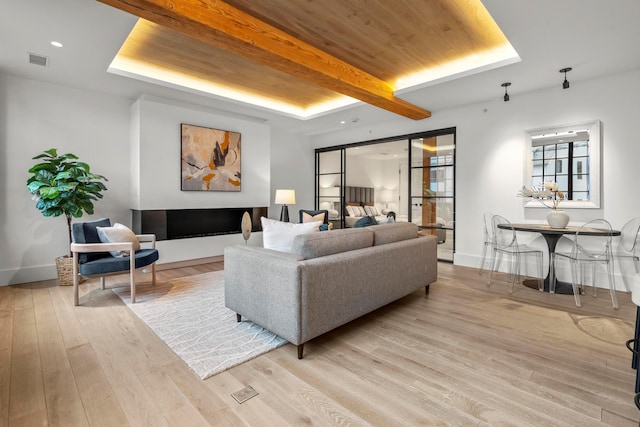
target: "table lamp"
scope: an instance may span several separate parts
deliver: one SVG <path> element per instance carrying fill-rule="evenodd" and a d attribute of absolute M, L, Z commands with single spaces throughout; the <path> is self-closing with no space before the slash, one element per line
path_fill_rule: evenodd
<path fill-rule="evenodd" d="M 280 221 L 289 222 L 289 218 L 288 207 L 287 205 L 291 205 L 296 203 L 295 198 L 295 190 L 289 189 L 277 189 L 275 196 L 275 203 L 283 205 L 281 210 Z"/>

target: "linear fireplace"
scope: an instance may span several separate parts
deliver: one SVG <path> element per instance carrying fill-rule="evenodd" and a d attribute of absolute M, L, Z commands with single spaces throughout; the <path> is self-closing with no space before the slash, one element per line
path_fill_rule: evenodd
<path fill-rule="evenodd" d="M 231 208 L 197 209 L 144 210 L 132 210 L 132 223 L 134 232 L 141 234 L 155 234 L 158 240 L 168 240 L 241 233 L 241 223 L 244 212 L 248 212 L 252 219 L 252 231 L 261 231 L 260 216 L 267 216 L 267 207 L 254 207 L 252 208 Z"/>

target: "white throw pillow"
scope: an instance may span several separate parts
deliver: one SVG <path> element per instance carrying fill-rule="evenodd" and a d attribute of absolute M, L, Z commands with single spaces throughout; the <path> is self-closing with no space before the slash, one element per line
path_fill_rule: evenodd
<path fill-rule="evenodd" d="M 133 243 L 133 250 L 136 251 L 140 250 L 140 244 L 137 237 L 133 231 L 126 226 L 115 222 L 112 227 L 96 227 L 99 238 L 102 243 L 118 243 L 129 242 Z M 129 251 L 123 250 L 125 251 L 110 251 L 111 255 L 115 257 L 129 256 Z"/>
<path fill-rule="evenodd" d="M 297 224 L 295 223 L 284 222 L 261 217 L 262 230 L 263 234 L 263 244 L 264 248 L 272 249 L 277 251 L 290 252 L 294 238 L 298 235 L 319 231 L 319 228 L 322 222 L 317 221 Z"/>

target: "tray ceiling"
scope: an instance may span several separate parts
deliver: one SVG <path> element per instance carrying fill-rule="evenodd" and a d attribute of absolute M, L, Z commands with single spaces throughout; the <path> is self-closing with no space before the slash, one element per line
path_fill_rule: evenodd
<path fill-rule="evenodd" d="M 464 75 L 519 61 L 518 55 L 479 0 L 412 0 L 401 2 L 382 0 L 359 1 L 327 0 L 229 0 L 225 1 L 99 0 L 141 17 L 109 67 L 111 72 L 161 84 L 180 87 L 266 108 L 294 117 L 309 118 L 362 101 L 413 119 L 429 117 L 429 99 L 422 100 L 418 106 L 401 99 L 402 94 L 457 75 Z"/>

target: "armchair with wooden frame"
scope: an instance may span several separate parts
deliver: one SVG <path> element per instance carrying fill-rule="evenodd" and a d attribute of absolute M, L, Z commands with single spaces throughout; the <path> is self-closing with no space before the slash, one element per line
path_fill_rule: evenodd
<path fill-rule="evenodd" d="M 94 276 L 101 277 L 101 287 L 105 290 L 105 276 L 129 271 L 129 282 L 131 290 L 131 303 L 135 303 L 136 294 L 135 281 L 135 270 L 151 265 L 152 283 L 155 286 L 155 263 L 159 258 L 159 254 L 155 246 L 156 237 L 152 234 L 137 235 L 138 241 L 142 243 L 149 243 L 150 248 L 146 248 L 135 251 L 134 256 L 112 256 L 111 251 L 124 251 L 133 252 L 133 242 L 111 243 L 102 243 L 98 234 L 97 227 L 111 227 L 108 217 L 94 221 L 80 222 L 72 224 L 72 239 L 71 250 L 73 257 L 73 281 L 74 305 L 79 306 L 79 274 L 89 277 Z"/>

